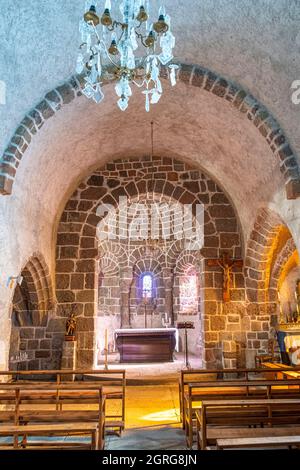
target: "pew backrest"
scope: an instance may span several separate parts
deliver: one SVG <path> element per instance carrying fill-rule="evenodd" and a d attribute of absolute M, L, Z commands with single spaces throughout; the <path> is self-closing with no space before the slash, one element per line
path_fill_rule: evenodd
<path fill-rule="evenodd" d="M 259 398 L 254 401 L 249 399 L 229 400 L 204 400 L 196 415 L 197 419 L 197 434 L 199 431 L 201 436 L 200 440 L 202 449 L 207 447 L 207 426 L 246 426 L 252 425 L 295 424 L 300 424 L 300 399 L 272 399 L 268 398 L 264 399 Z"/>

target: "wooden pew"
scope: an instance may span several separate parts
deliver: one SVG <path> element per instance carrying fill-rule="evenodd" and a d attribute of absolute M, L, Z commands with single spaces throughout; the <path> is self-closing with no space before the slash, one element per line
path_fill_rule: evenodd
<path fill-rule="evenodd" d="M 196 409 L 200 407 L 203 400 L 218 399 L 238 399 L 249 398 L 253 399 L 264 398 L 300 398 L 300 380 L 288 381 L 282 380 L 250 380 L 246 381 L 238 380 L 232 380 L 226 381 L 222 381 L 200 382 L 188 384 L 188 390 L 184 395 L 184 415 L 183 417 L 187 443 L 188 447 L 191 448 L 193 443 L 193 437 L 196 414 L 195 413 Z"/>
<path fill-rule="evenodd" d="M 287 366 L 287 370 L 282 370 L 282 364 L 278 363 L 273 363 L 264 362 L 262 365 L 266 372 L 266 374 L 270 375 L 274 373 L 280 378 L 291 379 L 295 379 L 300 378 L 300 370 L 295 367 L 291 366 Z"/>
<path fill-rule="evenodd" d="M 197 421 L 197 445 L 198 449 L 206 449 L 208 443 L 213 444 L 218 439 L 229 438 L 227 439 L 250 437 L 278 437 L 292 435 L 299 431 L 300 426 L 300 399 L 282 399 L 272 398 L 262 399 L 260 398 L 255 400 L 251 399 L 235 400 L 211 400 L 203 401 L 201 407 L 196 413 Z M 263 428 L 249 429 L 249 426 L 267 426 Z"/>
<path fill-rule="evenodd" d="M 238 449 L 245 448 L 243 449 L 254 448 L 279 448 L 286 447 L 290 448 L 293 446 L 300 447 L 300 435 L 290 435 L 288 436 L 277 436 L 255 437 L 250 437 L 234 439 L 217 439 L 216 446 L 217 450 L 234 449 Z"/>
<path fill-rule="evenodd" d="M 227 369 L 185 369 L 181 370 L 179 380 L 179 393 L 180 415 L 183 427 L 183 429 L 185 424 L 183 419 L 184 413 L 184 395 L 187 390 L 188 383 L 204 381 L 206 382 L 216 380 L 220 381 L 225 380 L 229 377 L 234 380 L 249 380 L 257 378 L 275 380 L 285 378 L 287 376 L 280 374 L 283 372 L 291 373 L 291 366 L 286 366 L 278 365 L 274 368 L 269 370 L 266 368 L 249 368 Z M 293 368 L 294 371 L 300 370 L 300 366 Z"/>
<path fill-rule="evenodd" d="M 38 371 L 34 370 L 28 371 L 4 371 L 0 372 L 0 381 L 2 377 L 7 382 L 0 383 L 0 388 L 4 383 L 33 384 L 39 386 L 45 384 L 52 384 L 73 383 L 77 385 L 81 382 L 89 385 L 94 383 L 96 387 L 102 386 L 107 400 L 113 400 L 121 403 L 114 413 L 107 413 L 106 420 L 106 429 L 108 433 L 116 430 L 120 436 L 125 427 L 125 404 L 126 382 L 126 371 L 123 369 L 105 369 L 89 370 L 79 369 L 77 370 L 48 370 Z"/>
<path fill-rule="evenodd" d="M 54 383 L 49 384 L 45 383 L 38 387 L 34 384 L 5 384 L 3 389 L 3 384 L 0 384 L 0 405 L 11 405 L 12 410 L 0 410 L 0 421 L 6 424 L 1 426 L 2 431 L 7 424 L 22 425 L 25 432 L 28 424 L 41 425 L 50 425 L 60 423 L 68 424 L 77 427 L 78 423 L 97 425 L 98 433 L 98 440 L 97 447 L 101 450 L 104 446 L 105 414 L 105 398 L 101 386 L 93 384 L 88 385 L 83 383 L 77 384 L 71 383 L 58 385 Z M 73 428 L 73 434 L 77 431 Z"/>
<path fill-rule="evenodd" d="M 12 445 L 5 443 L 2 445 L 0 442 L 0 450 L 7 449 L 22 450 L 27 449 L 62 450 L 66 449 L 70 450 L 77 449 L 99 450 L 99 429 L 97 423 L 67 423 L 30 425 L 8 425 L 0 426 L 0 436 L 5 436 L 12 437 Z M 61 443 L 54 440 L 46 442 L 42 441 L 36 442 L 27 441 L 28 436 L 52 436 L 76 436 L 81 434 L 89 436 L 90 441 L 86 444 L 70 441 Z M 26 442 L 24 438 L 24 432 L 26 432 Z M 22 437 L 22 442 L 18 441 L 20 436 Z"/>
<path fill-rule="evenodd" d="M 206 436 L 207 448 L 212 446 L 216 446 L 217 439 L 237 439 L 245 437 L 270 437 L 270 435 L 279 437 L 281 436 L 300 435 L 300 426 L 294 426 L 266 427 L 261 428 L 259 427 L 217 427 L 210 427 L 208 426 L 206 430 Z M 200 425 L 201 420 L 200 415 L 202 410 L 200 409 L 196 411 L 197 423 L 197 446 L 198 450 L 201 449 L 201 444 Z"/>

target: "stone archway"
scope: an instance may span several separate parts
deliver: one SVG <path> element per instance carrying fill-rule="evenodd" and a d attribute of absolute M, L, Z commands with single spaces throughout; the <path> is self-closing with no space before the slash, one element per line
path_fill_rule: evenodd
<path fill-rule="evenodd" d="M 247 351 L 250 358 L 249 360 L 253 359 L 256 352 L 263 353 L 268 353 L 268 341 L 270 337 L 274 337 L 275 329 L 280 321 L 278 297 L 279 284 L 279 280 L 286 265 L 290 257 L 295 253 L 296 249 L 291 233 L 279 215 L 268 209 L 262 208 L 258 213 L 248 242 L 244 269 L 247 301 L 248 301 L 247 312 L 244 319 L 246 327 L 247 347 Z"/>
<path fill-rule="evenodd" d="M 47 337 L 47 330 L 49 319 L 49 315 L 53 308 L 53 295 L 50 276 L 47 266 L 41 254 L 34 254 L 25 265 L 21 272 L 22 283 L 16 285 L 12 303 L 12 320 L 9 359 L 9 365 L 11 369 L 43 369 L 51 359 L 52 353 L 52 343 L 50 337 Z"/>
<path fill-rule="evenodd" d="M 291 235 L 285 224 L 277 214 L 267 209 L 261 209 L 258 213 L 248 243 L 246 251 L 245 267 L 244 268 L 245 274 L 246 292 L 249 301 L 260 303 L 274 300 L 272 292 L 270 292 L 270 277 L 272 272 L 274 261 L 274 257 L 280 250 Z"/>
<path fill-rule="evenodd" d="M 279 162 L 281 171 L 285 181 L 287 199 L 296 199 L 300 194 L 300 176 L 297 158 L 289 143 L 284 131 L 276 120 L 263 104 L 236 84 L 231 82 L 200 66 L 187 64 L 180 64 L 180 70 L 178 76 L 179 80 L 188 85 L 200 88 L 224 100 L 231 106 L 242 113 L 257 129 L 259 138 L 265 139 L 275 157 Z M 22 159 L 35 136 L 48 120 L 64 106 L 81 96 L 81 86 L 84 77 L 74 76 L 64 84 L 47 93 L 41 102 L 36 105 L 22 120 L 0 160 L 0 193 L 4 195 L 11 194 L 15 177 Z M 162 68 L 162 77 L 167 78 L 168 68 Z"/>
<path fill-rule="evenodd" d="M 155 157 L 155 163 L 161 176 L 152 183 L 149 177 L 151 173 L 150 156 L 138 159 L 118 160 L 110 163 L 86 178 L 80 184 L 66 205 L 58 225 L 56 273 L 57 317 L 54 321 L 56 330 L 63 329 L 66 317 L 73 308 L 78 318 L 78 366 L 91 367 L 95 362 L 95 333 L 97 322 L 97 310 L 98 288 L 97 278 L 99 259 L 99 248 L 96 234 L 97 226 L 101 219 L 97 212 L 98 205 L 117 208 L 120 196 L 127 196 L 129 200 L 144 199 L 146 195 L 155 193 L 162 201 L 176 201 L 182 204 L 194 204 L 201 203 L 205 206 L 204 229 L 204 245 L 201 251 L 202 258 L 218 258 L 225 250 L 232 257 L 241 257 L 241 240 L 238 221 L 234 209 L 222 190 L 215 182 L 198 170 L 180 161 L 171 158 Z M 206 280 L 205 299 L 202 304 L 205 311 L 203 327 L 207 333 L 205 344 L 210 350 L 206 358 L 207 364 L 213 367 L 220 356 L 220 334 L 224 333 L 230 323 L 221 308 L 222 298 L 222 274 L 216 269 L 210 269 L 211 275 L 205 274 Z M 122 252 L 119 260 L 119 248 L 112 250 L 122 271 L 121 293 L 128 295 L 128 289 L 132 280 L 132 257 L 124 261 Z M 175 245 L 165 257 L 166 276 L 171 280 L 170 270 L 174 265 L 179 252 Z M 233 303 L 241 301 L 239 273 L 235 273 Z M 117 263 L 113 263 L 113 270 Z"/>

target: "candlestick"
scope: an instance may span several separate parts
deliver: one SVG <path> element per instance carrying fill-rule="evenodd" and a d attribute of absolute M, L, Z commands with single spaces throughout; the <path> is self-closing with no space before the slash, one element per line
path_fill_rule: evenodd
<path fill-rule="evenodd" d="M 146 330 L 147 326 L 147 299 L 145 296 L 144 301 L 144 327 Z"/>
<path fill-rule="evenodd" d="M 109 368 L 108 367 L 107 363 L 108 363 L 107 359 L 108 351 L 108 332 L 106 328 L 105 331 L 105 347 L 104 351 L 105 355 L 105 369 Z"/>
<path fill-rule="evenodd" d="M 170 324 L 170 322 L 168 314 L 165 312 L 162 316 L 162 325 L 167 328 Z"/>
<path fill-rule="evenodd" d="M 298 317 L 300 317 L 299 310 L 299 300 L 297 291 L 297 289 L 294 293 L 296 301 L 297 318 L 297 322 L 298 322 L 300 318 Z"/>

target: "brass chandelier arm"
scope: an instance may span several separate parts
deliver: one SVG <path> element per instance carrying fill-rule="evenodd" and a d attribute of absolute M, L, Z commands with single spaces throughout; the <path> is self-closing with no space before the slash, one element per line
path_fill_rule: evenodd
<path fill-rule="evenodd" d="M 128 25 L 125 23 L 124 23 L 114 20 L 111 27 L 107 26 L 106 26 L 108 30 L 108 31 L 113 32 L 116 28 L 116 27 L 120 26 L 124 32 L 125 29 L 128 29 Z"/>
<path fill-rule="evenodd" d="M 142 44 L 146 49 L 150 49 L 151 47 L 152 51 L 154 51 L 154 45 L 156 41 L 156 38 L 153 45 L 153 46 L 146 46 L 148 45 L 144 42 L 147 37 L 148 36 L 145 36 L 135 30 L 135 32 L 136 36 L 140 39 Z"/>
<path fill-rule="evenodd" d="M 114 90 L 119 98 L 117 103 L 121 111 L 126 111 L 132 93 L 131 84 L 135 84 L 139 88 L 145 88 L 145 108 L 148 113 L 152 104 L 156 104 L 160 99 L 163 91 L 162 84 L 159 78 L 161 69 L 160 64 L 165 65 L 173 59 L 172 50 L 175 44 L 175 38 L 170 30 L 169 21 L 164 7 L 160 7 L 157 21 L 153 23 L 148 22 L 149 16 L 143 4 L 138 10 L 135 0 L 124 0 L 121 10 L 122 17 L 118 19 L 116 15 L 111 16 L 111 3 L 107 0 L 102 17 L 98 16 L 95 5 L 91 5 L 89 10 L 85 13 L 79 25 L 82 41 L 75 69 L 78 74 L 84 73 L 85 82 L 82 93 L 88 98 L 92 98 L 96 103 L 100 103 L 104 97 L 101 85 L 110 79 L 119 81 Z M 170 79 L 173 86 L 176 82 L 173 66 L 171 70 Z M 160 48 L 161 52 L 156 51 Z"/>

